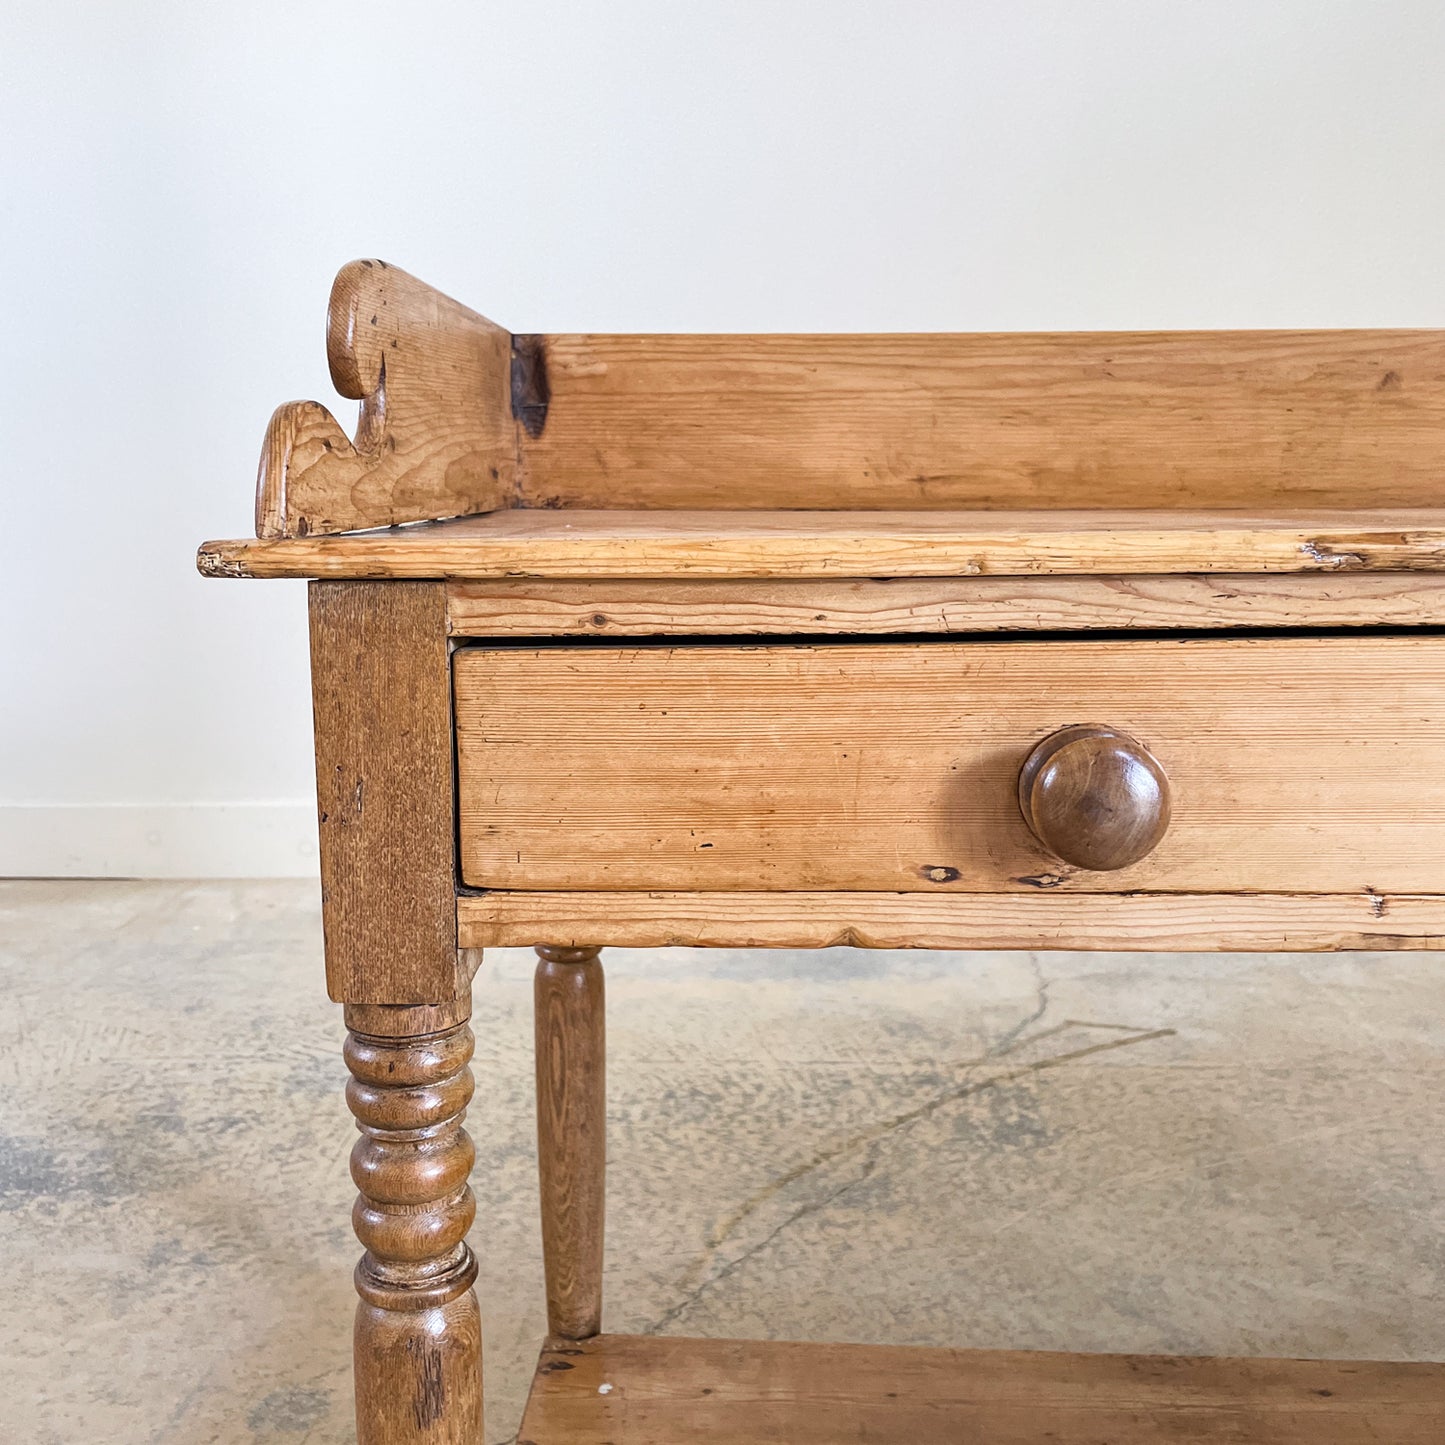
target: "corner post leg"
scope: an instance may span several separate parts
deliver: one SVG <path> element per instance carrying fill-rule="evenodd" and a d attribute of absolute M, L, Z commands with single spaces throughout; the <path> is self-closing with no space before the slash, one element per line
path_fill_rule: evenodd
<path fill-rule="evenodd" d="M 599 948 L 539 945 L 534 988 L 538 1135 L 542 1225 L 549 1331 L 554 1338 L 585 1339 L 600 1332 L 603 1258 L 605 1148 L 605 1012 L 604 979 Z"/>
<path fill-rule="evenodd" d="M 353 1210 L 354 1229 L 365 1250 L 354 1275 L 359 1296 L 354 1333 L 355 1386 L 358 1445 L 480 1445 L 482 1438 L 481 1325 L 474 1283 L 478 1265 L 464 1238 L 476 1212 L 468 1181 L 475 1150 L 461 1122 L 473 1092 L 468 1001 L 454 1005 L 435 1007 L 348 1006 L 345 1057 L 351 1073 L 346 1097 L 361 1134 L 351 1155 L 351 1173 L 360 1193 Z"/>

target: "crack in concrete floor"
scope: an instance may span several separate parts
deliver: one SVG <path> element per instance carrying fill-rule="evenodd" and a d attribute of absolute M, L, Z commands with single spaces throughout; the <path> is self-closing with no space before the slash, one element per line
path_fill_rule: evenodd
<path fill-rule="evenodd" d="M 825 1209 L 870 1176 L 877 1162 L 877 1151 L 895 1132 L 986 1089 L 1103 1052 L 1173 1036 L 1175 1030 L 1069 1019 L 1024 1039 L 1023 1031 L 1042 1020 L 1048 1009 L 1048 981 L 1042 977 L 1036 956 L 1029 957 L 1036 976 L 1036 1005 L 981 1056 L 949 1064 L 949 1072 L 972 1071 L 1029 1046 L 1080 1029 L 1121 1032 L 1128 1037 L 1067 1050 L 994 1075 L 940 1091 L 922 1103 L 839 1140 L 769 1180 L 710 1231 L 706 1246 L 680 1283 L 682 1297 L 646 1327 L 643 1333 L 666 1333 L 704 1293 L 768 1247 L 786 1229 L 819 1210 Z M 822 1197 L 801 1205 L 767 1235 L 714 1272 L 713 1265 L 725 1245 L 755 1213 L 780 1194 L 859 1150 L 867 1150 L 856 1175 Z"/>

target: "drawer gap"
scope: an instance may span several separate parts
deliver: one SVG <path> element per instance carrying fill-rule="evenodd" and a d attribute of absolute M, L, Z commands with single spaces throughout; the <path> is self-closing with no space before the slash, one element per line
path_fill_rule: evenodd
<path fill-rule="evenodd" d="M 763 636 L 756 633 L 619 636 L 521 636 L 453 638 L 453 651 L 488 650 L 600 650 L 724 648 L 762 650 L 792 647 L 926 646 L 944 644 L 1012 646 L 1028 642 L 1107 643 L 1183 640 L 1218 641 L 1345 639 L 1445 636 L 1445 625 L 1429 624 L 1413 627 L 1374 625 L 1309 628 L 1219 628 L 1020 630 L 1013 631 L 893 633 L 889 634 L 791 633 Z"/>

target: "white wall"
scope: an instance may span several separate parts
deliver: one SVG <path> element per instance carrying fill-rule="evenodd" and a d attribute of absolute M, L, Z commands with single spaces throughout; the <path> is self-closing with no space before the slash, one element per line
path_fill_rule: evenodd
<path fill-rule="evenodd" d="M 0 3 L 0 259 L 3 269 L 0 737 L 0 873 L 288 873 L 314 866 L 302 584 L 202 582 L 191 560 L 201 538 L 249 533 L 252 480 L 263 425 L 274 403 L 305 395 L 331 401 L 321 330 L 331 273 L 357 254 L 390 259 L 515 329 L 962 329 L 1445 324 L 1445 3 L 1318 0 L 1063 0 L 1059 3 L 414 3 Z"/>

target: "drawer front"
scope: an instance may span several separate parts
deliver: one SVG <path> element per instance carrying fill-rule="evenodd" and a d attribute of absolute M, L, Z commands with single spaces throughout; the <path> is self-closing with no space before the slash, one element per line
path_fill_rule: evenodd
<path fill-rule="evenodd" d="M 1445 638 L 1386 636 L 812 645 L 465 648 L 454 654 L 463 882 L 506 889 L 849 890 L 906 891 L 1440 892 L 1445 884 Z M 1065 862 L 1032 833 L 1020 809 L 1019 770 L 1040 742 L 1078 724 L 1099 724 L 1152 754 L 1165 781 L 1170 816 L 1152 852 L 1110 872 Z"/>

